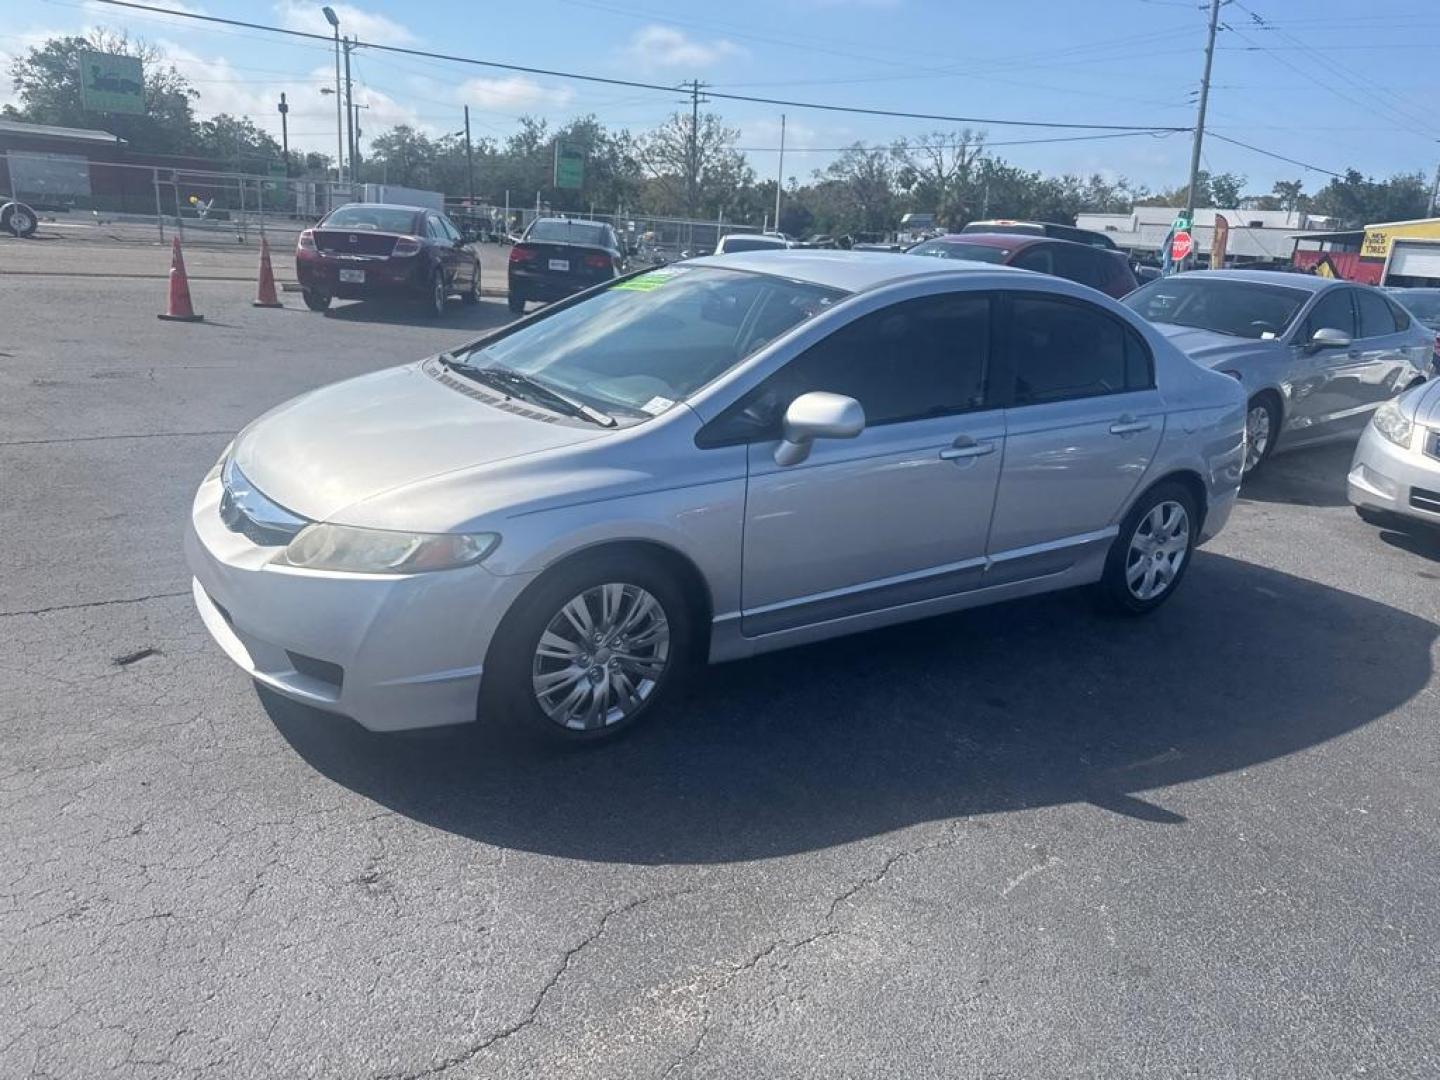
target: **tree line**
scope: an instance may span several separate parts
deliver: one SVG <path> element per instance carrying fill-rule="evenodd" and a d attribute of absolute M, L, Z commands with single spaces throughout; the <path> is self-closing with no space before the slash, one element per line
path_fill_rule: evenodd
<path fill-rule="evenodd" d="M 647 132 L 610 128 L 592 114 L 557 125 L 525 116 L 505 139 L 473 139 L 469 156 L 462 135 L 431 136 L 404 124 L 371 138 L 358 165 L 356 179 L 422 188 L 493 204 L 533 205 L 537 194 L 554 211 L 653 214 L 760 224 L 774 211 L 776 180 L 759 178 L 739 148 L 739 132 L 714 113 L 701 113 L 693 131 L 689 114 L 677 113 Z M 997 217 L 1072 222 L 1080 212 L 1128 212 L 1137 205 L 1184 206 L 1186 186 L 1155 190 L 1100 174 L 1052 176 L 1012 164 L 987 149 L 985 132 L 962 129 L 872 145 L 857 141 L 825 167 L 786 181 L 779 228 L 794 235 L 884 233 L 894 230 L 905 212 L 933 213 L 941 227 L 957 228 L 970 220 Z M 82 108 L 78 54 L 90 50 L 135 56 L 145 64 L 145 114 L 106 116 L 103 125 L 137 152 L 202 156 L 229 170 L 262 172 L 283 158 L 281 144 L 249 118 L 220 114 L 201 120 L 194 112 L 201 95 L 155 46 L 104 30 L 50 39 L 11 60 L 10 74 L 18 102 L 2 109 L 6 119 L 75 127 L 95 127 L 96 117 Z M 1244 175 L 1200 173 L 1195 205 L 1296 211 L 1331 217 L 1336 228 L 1427 216 L 1430 190 L 1422 173 L 1401 173 L 1379 181 L 1351 168 L 1309 195 L 1301 179 L 1279 181 L 1265 194 L 1247 194 Z M 581 150 L 585 157 L 585 184 L 579 191 L 555 189 L 551 181 L 556 140 Z M 334 160 L 321 152 L 305 152 L 284 163 L 291 174 L 319 179 L 334 174 Z"/>

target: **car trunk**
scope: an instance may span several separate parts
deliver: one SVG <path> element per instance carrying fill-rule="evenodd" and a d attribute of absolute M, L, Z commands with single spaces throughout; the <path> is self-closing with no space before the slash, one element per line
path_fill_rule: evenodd
<path fill-rule="evenodd" d="M 400 235 L 366 230 L 316 229 L 313 234 L 317 249 L 323 253 L 339 255 L 357 255 L 389 257 Z"/>
<path fill-rule="evenodd" d="M 610 253 L 604 249 L 580 244 L 534 241 L 527 240 L 515 246 L 522 251 L 528 250 L 535 253 L 533 257 L 517 262 L 516 268 L 559 282 L 571 283 L 583 287 L 613 277 L 612 260 Z"/>

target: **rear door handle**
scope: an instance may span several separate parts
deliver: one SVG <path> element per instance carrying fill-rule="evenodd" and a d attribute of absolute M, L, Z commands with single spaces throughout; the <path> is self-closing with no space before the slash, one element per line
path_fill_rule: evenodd
<path fill-rule="evenodd" d="M 995 451 L 996 447 L 993 442 L 976 442 L 972 440 L 968 440 L 961 445 L 957 439 L 957 444 L 940 451 L 938 456 L 944 460 L 951 460 L 973 458 L 989 455 Z"/>
<path fill-rule="evenodd" d="M 1152 427 L 1151 421 L 1137 420 L 1129 416 L 1122 416 L 1119 420 L 1111 425 L 1109 429 L 1110 433 L 1116 435 L 1127 435 L 1147 431 Z"/>

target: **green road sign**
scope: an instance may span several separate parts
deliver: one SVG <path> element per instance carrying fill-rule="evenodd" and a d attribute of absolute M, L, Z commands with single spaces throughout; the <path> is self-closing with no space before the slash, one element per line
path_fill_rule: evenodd
<path fill-rule="evenodd" d="M 557 142 L 555 146 L 554 177 L 554 186 L 559 189 L 582 189 L 584 178 L 585 156 L 581 148 Z"/>
<path fill-rule="evenodd" d="M 83 106 L 87 111 L 106 113 L 145 114 L 145 106 L 142 61 L 134 57 L 87 51 L 80 53 L 82 97 Z"/>

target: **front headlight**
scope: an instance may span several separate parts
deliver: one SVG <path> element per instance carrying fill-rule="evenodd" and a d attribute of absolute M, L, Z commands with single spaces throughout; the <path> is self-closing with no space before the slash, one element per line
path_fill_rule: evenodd
<path fill-rule="evenodd" d="M 1387 401 L 1378 408 L 1373 415 L 1372 422 L 1377 431 L 1389 441 L 1402 448 L 1409 448 L 1413 431 L 1413 423 L 1403 415 L 1395 401 Z"/>
<path fill-rule="evenodd" d="M 367 573 L 413 573 L 457 568 L 478 563 L 495 549 L 501 537 L 493 533 L 461 534 L 425 534 L 362 528 L 316 522 L 306 527 L 291 541 L 278 561 L 300 568 Z"/>

